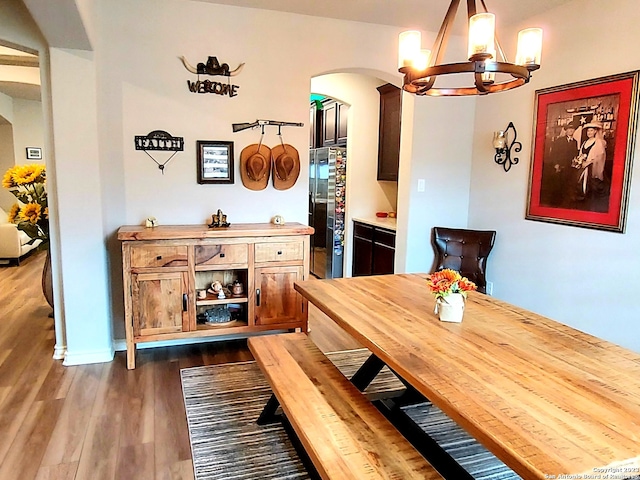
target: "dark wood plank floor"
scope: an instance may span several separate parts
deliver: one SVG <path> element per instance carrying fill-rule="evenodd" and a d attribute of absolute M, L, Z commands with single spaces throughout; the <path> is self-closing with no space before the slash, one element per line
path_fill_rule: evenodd
<path fill-rule="evenodd" d="M 118 352 L 113 362 L 108 363 L 67 367 L 52 358 L 54 343 L 53 319 L 48 317 L 50 310 L 42 295 L 40 283 L 45 254 L 39 253 L 24 260 L 20 266 L 0 266 L 0 480 L 98 480 L 193 479 L 193 470 L 179 374 L 180 369 L 195 366 L 252 360 L 245 340 L 138 350 L 137 369 L 127 372 L 124 352 Z M 310 312 L 311 336 L 323 351 L 358 348 L 358 344 L 313 307 Z"/>

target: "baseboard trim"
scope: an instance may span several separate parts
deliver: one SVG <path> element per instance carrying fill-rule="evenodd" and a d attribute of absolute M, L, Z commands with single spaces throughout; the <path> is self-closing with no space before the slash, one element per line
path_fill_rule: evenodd
<path fill-rule="evenodd" d="M 66 346 L 61 346 L 55 345 L 54 348 L 53 359 L 56 360 L 64 360 L 66 355 Z"/>
<path fill-rule="evenodd" d="M 277 333 L 283 333 L 288 330 L 269 330 L 271 331 L 257 332 L 249 334 L 241 334 L 218 336 L 192 338 L 169 340 L 165 340 L 149 342 L 136 343 L 136 349 L 141 349 L 161 347 L 183 345 L 206 343 L 229 340 L 234 340 L 247 338 L 252 336 L 267 335 Z M 113 341 L 113 347 L 116 352 L 128 350 L 126 349 L 126 339 L 117 339 Z"/>
<path fill-rule="evenodd" d="M 98 363 L 105 363 L 113 361 L 115 353 L 113 348 L 95 351 L 73 352 L 66 351 L 64 357 L 63 365 L 66 366 L 80 365 Z"/>

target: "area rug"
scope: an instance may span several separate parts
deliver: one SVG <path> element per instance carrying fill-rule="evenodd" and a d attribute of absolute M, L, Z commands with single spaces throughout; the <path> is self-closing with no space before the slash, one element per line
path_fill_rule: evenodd
<path fill-rule="evenodd" d="M 181 371 L 182 384 L 196 480 L 229 480 L 306 479 L 310 478 L 281 424 L 260 426 L 255 422 L 272 393 L 256 362 L 238 363 L 188 368 Z M 429 402 L 404 408 L 406 413 L 446 451 L 475 478 L 485 480 L 503 480 L 520 479 L 517 475 Z M 366 349 L 326 354 L 348 378 L 354 373 L 370 354 Z M 365 392 L 373 398 L 401 393 L 403 386 L 386 367 Z"/>

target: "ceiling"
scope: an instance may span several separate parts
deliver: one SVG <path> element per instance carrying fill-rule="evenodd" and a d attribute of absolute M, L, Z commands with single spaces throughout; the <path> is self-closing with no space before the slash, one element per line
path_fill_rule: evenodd
<path fill-rule="evenodd" d="M 450 4 L 450 0 L 281 0 L 197 0 L 204 2 L 281 11 L 330 18 L 434 31 L 438 30 Z M 512 24 L 574 0 L 486 0 L 488 10 L 496 14 L 498 26 Z M 456 19 L 456 33 L 461 34 L 465 33 L 466 2 L 461 0 Z M 478 11 L 482 10 L 481 3 L 477 2 Z"/>
<path fill-rule="evenodd" d="M 40 86 L 32 83 L 23 83 L 19 81 L 9 80 L 0 76 L 0 92 L 13 98 L 39 101 L 41 99 Z M 32 54 L 4 46 L 0 45 L 0 66 L 6 66 L 7 68 L 16 67 L 26 67 L 39 69 L 39 60 L 37 56 Z"/>
<path fill-rule="evenodd" d="M 265 9 L 321 17 L 433 31 L 438 31 L 450 3 L 449 0 L 266 0 L 194 0 L 197 1 L 243 7 Z M 498 26 L 513 24 L 574 0 L 486 0 L 488 9 L 497 15 Z M 40 86 L 4 80 L 0 77 L 0 92 L 15 98 L 34 100 L 40 100 Z M 0 65 L 19 65 L 37 67 L 37 57 L 24 59 L 28 54 L 0 46 Z M 462 0 L 458 9 L 454 31 L 458 34 L 465 34 L 466 26 L 466 2 Z M 20 62 L 24 61 L 34 63 L 30 66 Z M 481 9 L 479 1 L 477 9 Z"/>

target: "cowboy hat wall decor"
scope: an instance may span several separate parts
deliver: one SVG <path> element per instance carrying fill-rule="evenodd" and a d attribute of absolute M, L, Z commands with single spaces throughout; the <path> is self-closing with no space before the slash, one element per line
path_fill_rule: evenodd
<path fill-rule="evenodd" d="M 300 171 L 300 163 L 299 154 L 296 148 L 289 144 L 282 143 L 271 150 L 273 161 L 272 170 L 272 175 L 273 185 L 276 190 L 286 190 L 292 187 L 297 181 Z"/>
<path fill-rule="evenodd" d="M 271 167 L 271 149 L 261 143 L 259 144 L 253 144 L 249 145 L 242 150 L 240 158 L 240 172 L 243 185 L 248 189 L 256 191 L 262 190 L 266 188 L 268 183 Z"/>

